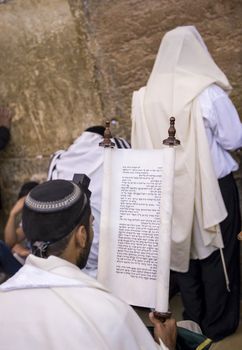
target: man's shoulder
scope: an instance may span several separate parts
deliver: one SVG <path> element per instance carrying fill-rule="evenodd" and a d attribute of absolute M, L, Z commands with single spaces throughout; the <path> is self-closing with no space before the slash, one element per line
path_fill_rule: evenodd
<path fill-rule="evenodd" d="M 225 90 L 221 89 L 223 88 L 216 84 L 211 84 L 204 90 L 202 94 L 206 95 L 210 100 L 212 102 L 216 101 L 219 98 L 227 98 L 228 94 Z"/>
<path fill-rule="evenodd" d="M 209 112 L 213 110 L 215 102 L 220 99 L 227 99 L 228 97 L 227 92 L 226 92 L 219 86 L 215 84 L 211 84 L 202 91 L 198 97 L 202 110 L 203 114 L 208 115 Z"/>

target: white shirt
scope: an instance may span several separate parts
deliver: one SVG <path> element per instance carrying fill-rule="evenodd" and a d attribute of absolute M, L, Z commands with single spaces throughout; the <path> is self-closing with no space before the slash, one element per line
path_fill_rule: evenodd
<path fill-rule="evenodd" d="M 168 349 L 155 343 L 145 326 L 131 307 L 111 294 L 95 280 L 86 275 L 76 266 L 62 259 L 52 256 L 47 259 L 41 259 L 31 255 L 27 258 L 25 266 L 18 271 L 13 277 L 0 286 L 0 316 L 1 332 L 0 350 L 12 350 L 16 349 L 23 350 L 33 349 L 38 350 L 46 349 L 51 350 L 78 350 L 82 349 L 89 350 L 147 350 Z"/>
<path fill-rule="evenodd" d="M 199 97 L 199 101 L 201 108 L 206 131 L 211 152 L 213 162 L 217 178 L 219 179 L 238 169 L 238 165 L 228 151 L 235 150 L 242 147 L 242 124 L 235 108 L 232 102 L 225 92 L 218 86 L 214 84 L 212 84 L 201 93 Z"/>
<path fill-rule="evenodd" d="M 199 101 L 201 109 L 206 132 L 208 140 L 215 172 L 218 179 L 223 177 L 238 169 L 239 167 L 228 151 L 237 149 L 242 147 L 242 123 L 241 123 L 237 112 L 232 102 L 224 91 L 219 86 L 212 84 L 201 93 L 199 97 Z M 201 237 L 196 216 L 195 215 L 194 220 L 193 235 L 191 245 L 191 259 L 204 259 L 219 248 L 212 246 L 205 246 Z"/>

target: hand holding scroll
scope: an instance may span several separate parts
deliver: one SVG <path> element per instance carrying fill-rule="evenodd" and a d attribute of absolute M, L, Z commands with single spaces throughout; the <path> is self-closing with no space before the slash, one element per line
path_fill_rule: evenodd
<path fill-rule="evenodd" d="M 159 339 L 161 339 L 163 343 L 167 346 L 169 350 L 175 350 L 176 345 L 177 331 L 176 320 L 174 319 L 168 319 L 164 322 L 162 322 L 155 318 L 153 312 L 149 314 L 149 317 L 151 322 L 154 326 L 154 336 L 157 343 L 159 344 Z"/>

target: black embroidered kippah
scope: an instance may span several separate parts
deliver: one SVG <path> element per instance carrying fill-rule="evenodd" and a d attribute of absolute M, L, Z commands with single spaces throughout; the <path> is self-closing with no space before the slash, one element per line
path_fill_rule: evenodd
<path fill-rule="evenodd" d="M 86 188 L 82 187 L 80 183 L 78 184 L 72 181 L 62 180 L 51 180 L 36 186 L 27 196 L 23 210 L 22 221 L 24 233 L 29 241 L 33 242 L 37 241 L 50 242 L 54 242 L 69 234 L 79 223 L 87 207 L 90 207 L 89 197 L 90 191 Z"/>
<path fill-rule="evenodd" d="M 38 212 L 56 212 L 60 210 L 64 210 L 72 206 L 76 202 L 77 202 L 81 195 L 81 191 L 79 186 L 74 183 L 65 183 L 63 186 L 63 180 L 55 180 L 55 192 L 49 192 L 45 193 L 44 198 L 42 198 L 43 192 L 43 187 L 45 186 L 49 187 L 49 183 L 43 184 L 42 188 L 38 188 L 30 193 L 29 193 L 25 201 L 25 204 L 28 208 Z"/>

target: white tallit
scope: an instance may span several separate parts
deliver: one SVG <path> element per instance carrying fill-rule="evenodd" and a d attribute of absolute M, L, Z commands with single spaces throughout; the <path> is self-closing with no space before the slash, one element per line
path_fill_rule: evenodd
<path fill-rule="evenodd" d="M 97 271 L 98 252 L 99 246 L 99 238 L 102 186 L 103 176 L 104 148 L 99 146 L 99 143 L 104 140 L 102 136 L 94 132 L 84 131 L 67 150 L 60 150 L 55 153 L 50 163 L 48 173 L 48 180 L 61 179 L 72 180 L 74 173 L 84 173 L 91 179 L 89 188 L 92 193 L 90 200 L 91 204 L 92 213 L 94 217 L 94 237 L 87 263 L 87 265 L 84 271 L 92 277 L 96 277 Z M 118 148 L 130 148 L 130 145 L 122 138 L 113 138 L 112 140 Z"/>
<path fill-rule="evenodd" d="M 198 99 L 198 95 L 211 84 L 215 83 L 225 90 L 231 90 L 230 85 L 226 77 L 213 60 L 195 27 L 187 26 L 177 28 L 169 32 L 163 37 L 154 66 L 146 87 L 134 92 L 132 104 L 132 130 L 131 143 L 133 148 L 161 148 L 162 142 L 167 136 L 169 125 L 169 118 L 173 115 L 176 119 L 177 138 L 181 141 L 181 145 L 176 150 L 176 165 L 174 191 L 174 207 L 171 264 L 171 269 L 183 272 L 188 271 L 194 214 L 196 214 L 203 242 L 205 246 L 223 247 L 222 239 L 218 224 L 227 216 L 225 207 L 214 171 Z"/>
<path fill-rule="evenodd" d="M 43 259 L 30 255 L 27 259 L 25 265 L 10 279 L 0 286 L 1 334 L 0 350 L 16 349 L 27 350 L 31 349 L 40 350 L 44 349 L 73 350 L 85 349 L 86 350 L 169 350 L 164 344 L 156 344 L 143 323 L 131 307 L 111 294 L 99 283 L 85 274 L 76 266 L 60 258 L 53 256 Z"/>
<path fill-rule="evenodd" d="M 92 193 L 91 198 L 91 203 L 92 213 L 95 219 L 94 222 L 94 238 L 87 264 L 86 272 L 95 277 L 97 266 L 98 249 L 99 239 L 99 227 L 101 203 L 101 195 L 102 185 L 104 152 L 102 147 L 99 147 L 99 142 L 103 141 L 103 137 L 95 133 L 89 132 L 83 132 L 66 151 L 62 150 L 56 152 L 50 164 L 48 174 L 48 180 L 53 179 L 61 179 L 72 180 L 74 173 L 84 173 L 91 179 L 89 188 Z"/>

